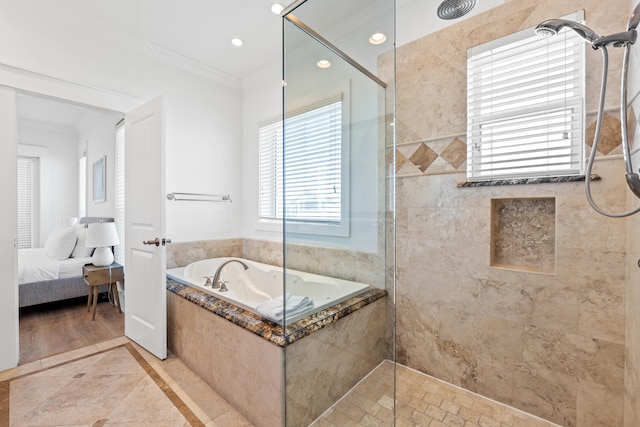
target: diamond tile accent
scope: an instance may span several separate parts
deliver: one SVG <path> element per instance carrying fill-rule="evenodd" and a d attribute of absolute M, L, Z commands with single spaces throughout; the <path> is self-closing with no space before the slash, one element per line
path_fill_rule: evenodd
<path fill-rule="evenodd" d="M 423 142 L 418 148 L 409 159 L 415 165 L 423 172 L 438 158 L 438 154 L 435 152 L 425 144 Z"/>
<path fill-rule="evenodd" d="M 395 152 L 395 157 L 396 155 L 395 162 L 395 167 L 396 171 L 400 170 L 402 167 L 408 160 L 400 151 L 396 149 Z M 392 158 L 391 157 L 391 153 L 388 154 L 389 158 L 387 158 L 387 164 L 391 162 Z"/>
<path fill-rule="evenodd" d="M 601 135 L 600 141 L 598 145 L 598 150 L 601 154 L 606 155 L 616 148 L 621 145 L 621 135 L 620 120 L 609 113 L 605 113 L 603 117 Z M 596 123 L 595 120 L 586 130 L 585 136 L 587 145 L 592 146 L 595 133 Z"/>
<path fill-rule="evenodd" d="M 463 141 L 456 137 L 439 156 L 441 157 L 455 169 L 457 169 L 466 161 L 467 155 L 467 145 Z"/>

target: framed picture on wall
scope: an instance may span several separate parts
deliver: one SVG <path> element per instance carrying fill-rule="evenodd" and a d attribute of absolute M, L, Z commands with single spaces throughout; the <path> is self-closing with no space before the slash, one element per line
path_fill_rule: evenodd
<path fill-rule="evenodd" d="M 102 202 L 106 201 L 106 156 L 104 156 L 99 159 L 93 163 L 93 202 Z"/>

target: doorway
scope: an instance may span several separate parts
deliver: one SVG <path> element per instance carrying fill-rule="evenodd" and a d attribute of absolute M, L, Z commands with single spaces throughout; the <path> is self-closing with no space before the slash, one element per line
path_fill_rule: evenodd
<path fill-rule="evenodd" d="M 26 266 L 31 264 L 30 253 L 53 251 L 55 232 L 61 228 L 75 228 L 76 218 L 87 217 L 116 218 L 119 195 L 116 185 L 119 167 L 116 154 L 116 130 L 123 114 L 48 97 L 19 92 L 16 99 L 17 121 L 17 164 L 28 164 L 29 168 L 18 168 L 18 281 L 20 286 L 41 278 L 51 296 L 43 305 L 25 301 L 19 286 L 19 363 L 21 364 L 124 335 L 124 316 L 107 307 L 100 307 L 96 320 L 92 321 L 86 310 L 86 298 L 67 291 L 72 285 L 81 291 L 85 291 L 82 281 L 82 260 L 88 254 L 79 238 L 66 259 L 64 254 L 56 254 L 57 265 L 52 264 L 50 257 L 43 260 L 49 266 L 40 272 L 26 271 Z M 105 197 L 93 198 L 92 165 L 100 159 L 105 159 Z M 55 252 L 69 250 L 67 245 L 66 249 L 56 248 Z"/>

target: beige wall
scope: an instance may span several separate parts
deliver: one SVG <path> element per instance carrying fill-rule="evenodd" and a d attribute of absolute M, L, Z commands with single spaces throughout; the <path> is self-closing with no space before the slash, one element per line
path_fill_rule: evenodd
<path fill-rule="evenodd" d="M 625 402 L 624 427 L 634 427 L 640 425 L 640 285 L 640 241 L 638 237 L 640 233 L 640 214 L 636 214 L 628 222 L 627 269 L 628 276 L 626 294 L 626 328 L 625 371 Z M 631 130 L 630 138 L 636 151 L 632 156 L 634 166 L 636 170 L 640 164 L 640 131 L 638 127 L 638 112 L 640 112 L 640 62 L 640 45 L 636 44 L 632 50 L 632 59 L 630 69 L 628 99 L 631 105 L 628 111 Z M 639 202 L 635 197 L 631 196 L 628 204 L 630 208 L 638 206 Z M 635 8 L 637 0 L 630 0 L 630 6 Z"/>
<path fill-rule="evenodd" d="M 594 212 L 586 202 L 582 183 L 562 183 L 457 189 L 456 184 L 465 180 L 466 82 L 466 52 L 468 48 L 584 8 L 587 24 L 601 35 L 624 30 L 629 12 L 626 0 L 604 3 L 593 0 L 513 0 L 499 7 L 397 49 L 397 269 L 397 361 L 413 368 L 567 426 L 611 426 L 622 425 L 624 394 L 625 307 L 627 224 L 625 219 L 608 219 Z M 499 268 L 491 266 L 492 230 L 492 199 L 555 198 L 549 234 L 554 240 L 554 245 L 538 245 L 531 239 L 533 251 L 552 251 L 550 273 L 543 274 L 524 269 Z M 618 135 L 619 122 L 615 107 L 619 99 L 616 81 L 610 84 L 606 133 L 609 142 L 593 170 L 604 179 L 593 184 L 594 198 L 609 209 L 622 211 L 627 205 Z M 600 53 L 587 48 L 587 126 L 593 131 L 601 67 Z M 534 236 L 530 212 L 522 212 L 511 228 L 501 230 L 502 234 Z M 611 52 L 612 79 L 619 79 L 621 52 Z M 380 68 L 390 76 L 391 57 L 381 59 Z"/>

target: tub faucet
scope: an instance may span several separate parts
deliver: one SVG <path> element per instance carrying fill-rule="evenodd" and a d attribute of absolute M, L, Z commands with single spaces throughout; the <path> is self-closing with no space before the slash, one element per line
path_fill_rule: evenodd
<path fill-rule="evenodd" d="M 232 259 L 225 262 L 219 266 L 215 273 L 213 277 L 213 288 L 215 289 L 220 287 L 219 279 L 220 279 L 221 272 L 223 267 L 229 263 L 234 262 L 240 263 L 244 268 L 246 270 L 249 268 L 245 263 L 239 260 L 235 259 Z"/>

